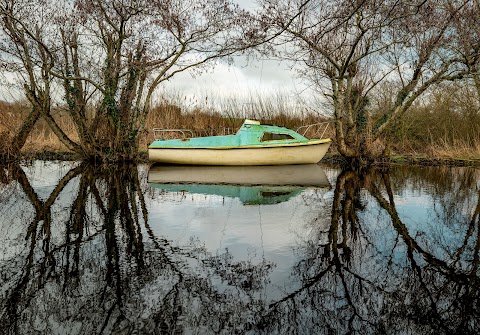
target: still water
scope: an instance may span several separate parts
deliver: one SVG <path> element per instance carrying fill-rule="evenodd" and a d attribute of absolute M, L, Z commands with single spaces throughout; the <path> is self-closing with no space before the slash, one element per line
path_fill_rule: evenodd
<path fill-rule="evenodd" d="M 345 171 L 329 166 L 242 168 L 178 168 L 139 166 L 98 167 L 74 162 L 36 162 L 0 167 L 0 334 L 308 334 L 380 333 L 397 334 L 478 334 L 480 329 L 480 170 L 472 168 L 421 167 L 394 167 L 389 170 Z"/>

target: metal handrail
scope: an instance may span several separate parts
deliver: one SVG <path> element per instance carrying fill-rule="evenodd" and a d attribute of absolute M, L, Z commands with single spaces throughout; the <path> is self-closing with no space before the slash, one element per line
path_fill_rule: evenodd
<path fill-rule="evenodd" d="M 221 128 L 214 128 L 200 129 L 196 129 L 192 132 L 197 133 L 202 135 L 203 136 L 222 135 L 230 135 L 236 133 L 238 129 L 234 128 L 229 128 L 223 127 Z"/>
<path fill-rule="evenodd" d="M 316 127 L 315 126 L 320 128 L 323 124 L 324 126 L 323 131 L 320 136 L 320 138 L 323 138 L 328 128 L 330 123 L 335 122 L 335 121 L 331 120 L 333 121 L 326 121 L 324 122 L 307 125 L 301 126 L 296 129 L 296 132 L 300 134 L 301 133 L 301 129 L 305 128 L 305 129 L 301 135 L 304 136 L 312 127 Z M 320 132 L 320 131 L 317 130 L 315 133 L 316 134 Z"/>
<path fill-rule="evenodd" d="M 197 134 L 201 134 L 201 136 L 210 136 L 214 134 L 219 134 L 228 135 L 236 132 L 236 129 L 222 127 L 224 128 L 198 129 L 193 130 L 191 129 L 179 129 L 157 128 L 153 128 L 153 134 L 155 140 L 163 139 L 160 134 L 165 133 L 180 133 L 184 138 L 193 137 Z M 330 123 L 336 122 L 332 120 L 308 125 L 300 126 L 295 131 L 303 136 L 305 136 L 308 131 L 314 127 L 320 128 L 314 133 L 317 134 L 321 133 L 320 138 L 323 138 L 328 129 Z"/>
<path fill-rule="evenodd" d="M 198 129 L 179 129 L 157 128 L 153 128 L 154 139 L 157 140 L 162 139 L 161 133 L 179 133 L 184 137 L 182 138 L 192 137 L 200 135 L 199 137 L 204 136 L 210 136 L 218 134 L 228 135 L 236 133 L 237 129 L 233 128 L 228 128 L 224 127 L 222 128 Z"/>

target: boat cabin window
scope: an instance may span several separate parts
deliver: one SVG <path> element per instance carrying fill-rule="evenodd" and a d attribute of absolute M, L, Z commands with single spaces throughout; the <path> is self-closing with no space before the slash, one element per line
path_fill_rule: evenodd
<path fill-rule="evenodd" d="M 262 141 L 266 141 L 285 140 L 290 140 L 294 139 L 294 137 L 288 134 L 284 134 L 274 133 L 265 132 L 262 137 L 261 140 Z"/>

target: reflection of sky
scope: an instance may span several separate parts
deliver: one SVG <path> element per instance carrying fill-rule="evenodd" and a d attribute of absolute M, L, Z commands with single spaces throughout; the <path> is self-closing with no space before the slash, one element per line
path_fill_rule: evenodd
<path fill-rule="evenodd" d="M 450 259 L 457 250 L 464 242 L 466 230 L 473 214 L 474 207 L 458 203 L 459 213 L 448 222 L 444 212 L 445 208 L 436 200 L 432 196 L 428 189 L 418 190 L 412 190 L 407 188 L 402 193 L 395 196 L 395 207 L 401 222 L 407 229 L 409 234 L 423 250 L 440 259 Z M 393 226 L 390 216 L 382 209 L 377 206 L 374 199 L 367 197 L 370 205 L 361 215 L 361 222 L 368 235 L 374 242 L 375 248 L 383 257 L 376 257 L 376 262 L 382 264 L 379 268 L 386 267 L 388 263 L 392 261 L 399 266 L 406 265 L 406 245 Z M 469 201 L 473 206 L 477 201 L 475 197 Z"/>
<path fill-rule="evenodd" d="M 273 283 L 279 284 L 284 281 L 290 270 L 297 260 L 294 254 L 294 247 L 308 238 L 310 230 L 307 224 L 313 217 L 314 213 L 311 208 L 316 204 L 306 202 L 310 189 L 300 195 L 282 203 L 271 205 L 244 205 L 237 199 L 191 194 L 184 195 L 180 193 L 161 195 L 156 195 L 149 204 L 149 223 L 156 236 L 164 236 L 178 246 L 185 246 L 189 244 L 192 237 L 200 241 L 212 255 L 224 253 L 227 248 L 236 261 L 250 259 L 255 263 L 260 263 L 264 258 L 268 261 L 276 263 L 272 277 Z"/>
<path fill-rule="evenodd" d="M 24 243 L 8 243 L 5 241 L 11 241 L 15 240 L 20 241 L 25 238 L 25 232 L 29 224 L 33 221 L 35 214 L 34 206 L 30 202 L 28 198 L 23 192 L 22 187 L 14 181 L 10 186 L 15 185 L 16 192 L 4 202 L 1 204 L 2 208 L 0 223 L 0 236 L 3 240 L 0 243 L 0 259 L 6 259 L 24 251 L 23 248 Z M 46 201 L 61 179 L 67 172 L 78 164 L 74 162 L 53 162 L 33 161 L 28 164 L 21 167 L 26 173 L 28 179 L 40 201 Z M 65 228 L 64 222 L 68 220 L 69 212 L 69 208 L 74 197 L 78 191 L 78 177 L 69 183 L 63 190 L 60 197 L 58 197 L 52 207 L 52 216 L 54 220 L 53 224 L 56 229 L 52 229 L 52 237 L 53 241 L 63 239 Z"/>
<path fill-rule="evenodd" d="M 33 161 L 27 165 L 23 166 L 23 168 L 29 178 L 35 187 L 35 190 L 40 199 L 46 200 L 55 188 L 62 177 L 71 169 L 79 164 L 75 162 L 65 161 L 53 161 L 49 162 L 41 161 Z"/>
<path fill-rule="evenodd" d="M 467 204 L 457 203 L 458 214 L 453 217 L 451 221 L 446 222 L 447 218 L 444 212 L 444 208 L 440 202 L 424 191 L 422 193 L 406 191 L 402 196 L 403 204 L 397 208 L 400 217 L 407 227 L 411 236 L 417 240 L 423 248 L 440 258 L 450 257 L 455 251 L 455 249 L 461 246 L 465 237 L 465 230 L 473 214 L 474 207 L 470 208 L 465 207 Z"/>
<path fill-rule="evenodd" d="M 147 206 L 149 214 L 149 224 L 155 236 L 169 240 L 175 246 L 192 248 L 192 240 L 196 241 L 212 255 L 223 254 L 227 249 L 236 262 L 250 260 L 257 265 L 264 260 L 276 264 L 270 277 L 268 299 L 274 299 L 280 294 L 277 288 L 286 287 L 291 293 L 299 284 L 298 279 L 291 276 L 293 267 L 304 258 L 307 244 L 320 245 L 327 241 L 333 190 L 307 190 L 285 202 L 269 205 L 244 205 L 236 198 L 184 193 L 163 193 L 155 188 L 147 190 Z M 403 224 L 407 227 L 409 235 L 426 251 L 441 259 L 447 260 L 463 242 L 467 225 L 477 200 L 475 195 L 466 202 L 457 204 L 458 212 L 448 223 L 441 203 L 433 200 L 430 188 L 415 189 L 407 183 L 395 196 L 396 209 Z M 391 219 L 368 192 L 362 190 L 362 200 L 366 206 L 364 211 L 358 211 L 360 231 L 359 238 L 349 240 L 348 244 L 353 250 L 352 268 L 375 281 L 379 278 L 390 278 L 389 283 L 394 286 L 409 265 L 406 253 L 406 246 L 393 227 Z M 17 184 L 17 194 L 9 198 L 3 199 L 0 226 L 0 261 L 7 261 L 16 255 L 24 254 L 23 250 L 26 227 L 33 218 L 33 208 Z M 47 199 L 57 183 L 75 163 L 49 163 L 35 162 L 24 168 L 32 186 L 42 200 Z M 52 238 L 61 240 L 70 211 L 69 207 L 78 190 L 78 177 L 69 183 L 55 203 L 52 209 L 55 219 Z M 339 170 L 325 167 L 326 175 L 333 186 Z M 102 240 L 97 238 L 87 250 L 95 250 L 102 247 Z M 143 166 L 140 173 L 145 177 L 147 172 Z M 91 219 L 96 220 L 95 213 L 91 213 Z"/>
<path fill-rule="evenodd" d="M 245 206 L 238 199 L 224 198 L 217 196 L 171 193 L 155 196 L 150 205 L 150 223 L 156 234 L 165 236 L 180 246 L 188 245 L 191 237 L 198 238 L 212 254 L 223 253 L 227 248 L 236 260 L 251 259 L 261 262 L 262 257 L 277 264 L 271 276 L 272 284 L 281 286 L 289 283 L 291 289 L 295 288 L 295 284 L 289 276 L 294 266 L 305 257 L 305 246 L 308 241 L 321 245 L 328 241 L 330 207 L 334 190 L 323 191 L 320 198 L 312 197 L 313 191 L 308 191 L 283 203 L 273 205 Z M 407 258 L 406 245 L 393 226 L 391 218 L 368 192 L 361 192 L 366 205 L 365 210 L 359 212 L 361 232 L 358 238 L 349 241 L 355 256 L 352 268 L 374 281 L 383 278 L 395 287 L 405 270 L 410 267 L 410 262 Z M 467 215 L 455 216 L 455 222 L 444 222 L 445 216 L 441 212 L 443 207 L 433 200 L 430 188 L 414 189 L 407 183 L 401 192 L 395 195 L 396 210 L 410 237 L 414 238 L 421 248 L 440 259 L 449 259 L 454 252 L 463 242 L 465 235 L 465 221 L 472 213 L 472 208 L 460 211 Z M 325 169 L 328 179 L 334 184 L 338 171 L 334 169 Z M 418 263 L 422 257 L 415 256 Z M 471 199 L 471 203 L 476 203 L 476 199 Z"/>

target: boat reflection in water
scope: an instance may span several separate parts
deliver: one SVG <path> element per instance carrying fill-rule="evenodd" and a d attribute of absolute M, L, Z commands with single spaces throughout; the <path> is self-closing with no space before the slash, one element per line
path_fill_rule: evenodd
<path fill-rule="evenodd" d="M 218 195 L 224 197 L 239 198 L 242 203 L 246 205 L 274 204 L 286 201 L 299 194 L 306 189 L 330 189 L 330 185 L 322 168 L 316 164 L 300 165 L 258 166 L 192 166 L 170 165 L 153 165 L 150 169 L 148 175 L 148 182 L 152 187 L 171 192 L 188 192 L 194 194 Z"/>
<path fill-rule="evenodd" d="M 480 169 L 471 168 L 393 166 L 388 169 L 341 170 L 333 168 L 325 169 L 333 185 L 330 191 L 307 191 L 283 204 L 264 206 L 244 206 L 236 199 L 222 202 L 212 196 L 156 197 L 160 192 L 149 190 L 145 182 L 148 167 L 124 164 L 96 166 L 83 162 L 35 162 L 24 167 L 16 163 L 0 167 L 0 334 L 331 334 L 480 334 Z M 150 181 L 185 189 L 190 185 L 212 185 L 244 187 L 329 187 L 319 166 L 299 167 L 201 167 L 152 167 Z"/>

